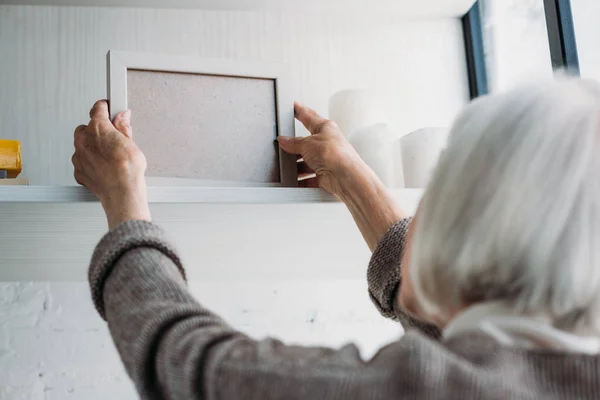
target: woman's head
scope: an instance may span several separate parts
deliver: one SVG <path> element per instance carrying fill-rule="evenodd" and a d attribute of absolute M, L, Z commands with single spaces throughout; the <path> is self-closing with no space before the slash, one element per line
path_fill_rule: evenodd
<path fill-rule="evenodd" d="M 568 77 L 550 82 L 525 86 L 515 90 L 482 98 L 469 105 L 456 121 L 450 134 L 447 148 L 442 155 L 421 203 L 411 254 L 411 275 L 418 304 L 438 321 L 448 320 L 454 311 L 475 303 L 500 300 L 509 302 L 522 312 L 543 313 L 551 317 L 556 326 L 574 330 L 582 328 L 600 332 L 600 84 Z"/>

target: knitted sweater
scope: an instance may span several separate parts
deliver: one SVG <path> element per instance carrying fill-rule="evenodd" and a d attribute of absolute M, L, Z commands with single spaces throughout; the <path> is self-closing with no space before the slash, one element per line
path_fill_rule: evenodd
<path fill-rule="evenodd" d="M 337 349 L 286 345 L 275 339 L 255 340 L 236 330 L 196 301 L 186 288 L 184 268 L 175 250 L 159 227 L 148 222 L 130 221 L 119 225 L 104 237 L 95 250 L 89 271 L 89 278 L 93 299 L 100 315 L 107 320 L 111 334 L 128 373 L 143 399 L 468 399 L 600 399 L 600 358 L 596 356 L 502 347 L 484 334 L 467 334 L 447 340 L 440 339 L 440 330 L 412 319 L 395 306 L 395 298 L 400 287 L 400 265 L 409 219 L 395 224 L 383 237 L 373 255 L 367 273 L 370 297 L 383 315 L 400 321 L 407 331 L 402 338 L 384 347 L 370 360 L 363 360 L 354 344 Z"/>

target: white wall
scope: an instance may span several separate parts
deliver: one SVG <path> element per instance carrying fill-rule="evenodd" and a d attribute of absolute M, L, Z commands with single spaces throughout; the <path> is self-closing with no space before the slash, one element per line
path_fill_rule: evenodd
<path fill-rule="evenodd" d="M 0 68 L 0 137 L 22 140 L 24 173 L 34 184 L 74 184 L 70 159 L 72 152 L 72 133 L 77 124 L 86 123 L 88 110 L 96 99 L 106 97 L 105 56 L 108 49 L 192 54 L 204 56 L 284 62 L 290 65 L 294 97 L 326 114 L 329 96 L 338 90 L 356 87 L 369 87 L 380 91 L 387 100 L 389 113 L 398 133 L 406 133 L 419 127 L 447 125 L 468 98 L 461 25 L 458 19 L 443 19 L 432 21 L 403 21 L 390 15 L 364 18 L 277 12 L 179 10 L 78 7 L 0 6 L 0 48 L 2 55 Z"/>
<path fill-rule="evenodd" d="M 7 6 L 0 7 L 0 137 L 22 140 L 25 174 L 35 184 L 73 184 L 70 161 L 73 127 L 86 122 L 88 109 L 95 100 L 105 96 L 105 52 L 112 49 L 195 54 L 212 57 L 249 58 L 289 63 L 295 97 L 326 114 L 329 96 L 337 90 L 354 87 L 372 87 L 384 93 L 397 133 L 402 134 L 423 126 L 447 125 L 468 98 L 461 29 L 459 20 L 403 21 L 388 15 L 350 20 L 333 16 L 275 12 L 256 12 Z M 77 399 L 134 398 L 133 389 L 120 364 L 105 326 L 93 309 L 86 283 L 0 283 L 0 399 Z M 324 281 L 320 275 L 307 279 L 256 281 L 247 279 L 193 283 L 192 289 L 199 299 L 229 320 L 236 327 L 257 336 L 271 334 L 288 341 L 338 346 L 349 339 L 358 343 L 368 354 L 400 333 L 398 326 L 379 317 L 368 299 L 364 280 L 329 277 Z M 349 216 L 340 214 L 338 229 L 359 255 L 349 268 L 358 272 L 357 263 L 366 263 L 368 253 L 357 233 L 348 235 Z M 320 246 L 319 265 L 310 265 L 312 270 L 340 270 L 339 242 L 329 253 L 325 243 Z M 280 258 L 248 256 L 248 271 L 262 264 L 281 263 Z M 0 260 L 0 268 L 16 268 L 24 257 L 13 254 Z M 287 249 L 277 249 L 296 259 L 300 245 L 292 242 Z M 47 246 L 31 256 L 43 259 Z M 232 240 L 242 238 L 232 227 Z M 46 233 L 41 232 L 33 237 L 37 241 Z M 83 262 L 74 267 L 86 268 Z M 209 265 L 204 268 L 227 268 Z"/>
<path fill-rule="evenodd" d="M 114 348 L 105 323 L 98 316 L 91 303 L 88 285 L 81 283 L 0 283 L 0 400 L 14 400 L 135 399 L 135 391 Z M 366 281 L 349 281 L 206 282 L 190 284 L 193 294 L 203 303 L 222 316 L 235 327 L 257 338 L 275 336 L 296 343 L 339 347 L 348 342 L 358 343 L 364 357 L 370 357 L 378 347 L 400 337 L 402 332 L 399 325 L 380 317 L 367 299 Z"/>

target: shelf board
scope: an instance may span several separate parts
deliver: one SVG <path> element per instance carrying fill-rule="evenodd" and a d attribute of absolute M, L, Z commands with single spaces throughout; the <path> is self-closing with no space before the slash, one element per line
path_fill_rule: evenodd
<path fill-rule="evenodd" d="M 330 202 L 338 200 L 320 189 L 304 188 L 243 187 L 180 187 L 166 186 L 164 187 L 148 187 L 148 194 L 149 203 L 193 203 L 224 204 L 272 204 Z M 0 203 L 64 203 L 95 202 L 99 200 L 84 187 L 76 186 L 20 186 L 0 187 Z"/>
<path fill-rule="evenodd" d="M 152 186 L 148 188 L 148 203 L 185 204 L 280 204 L 337 202 L 338 199 L 320 189 L 308 188 L 242 187 L 182 187 L 168 186 L 160 187 Z M 0 186 L 0 203 L 73 203 L 98 202 L 97 198 L 84 187 L 76 186 Z M 409 195 L 420 196 L 422 189 L 396 189 L 391 191 L 398 197 Z"/>
<path fill-rule="evenodd" d="M 316 280 L 363 279 L 370 256 L 370 252 L 345 205 L 340 202 L 319 200 L 334 198 L 314 189 L 243 188 L 226 191 L 221 188 L 155 188 L 149 190 L 154 204 L 150 204 L 153 221 L 165 229 L 179 250 L 190 280 L 214 281 L 243 280 Z M 0 281 L 85 281 L 90 258 L 95 246 L 107 230 L 106 218 L 100 205 L 84 188 L 46 188 L 33 186 L 9 193 L 0 186 L 0 197 L 4 202 L 0 209 Z M 394 198 L 407 212 L 413 214 L 423 191 L 415 189 L 392 190 Z M 229 195 L 230 204 L 224 204 L 224 195 Z M 7 193 L 11 195 L 12 201 L 6 201 Z"/>
<path fill-rule="evenodd" d="M 272 204 L 330 202 L 337 201 L 336 198 L 319 189 L 305 188 L 242 187 L 148 187 L 148 197 L 150 203 L 176 203 L 241 204 Z M 0 187 L 0 203 L 63 203 L 94 202 L 98 201 L 96 197 L 84 187 L 74 186 L 20 186 Z"/>
<path fill-rule="evenodd" d="M 369 14 L 390 14 L 407 17 L 460 17 L 466 13 L 476 0 L 378 0 L 375 8 L 372 2 L 365 0 L 308 0 L 301 1 L 295 0 L 172 0 L 168 1 L 160 0 L 1 0 L 0 4 L 35 5 L 86 6 L 107 7 L 141 7 L 183 9 L 236 10 L 256 11 L 303 12 L 310 10 L 314 13 L 356 14 L 360 15 Z"/>

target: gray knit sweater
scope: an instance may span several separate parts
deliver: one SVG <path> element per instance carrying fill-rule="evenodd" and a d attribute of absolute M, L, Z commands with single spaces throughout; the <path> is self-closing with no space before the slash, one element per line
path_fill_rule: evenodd
<path fill-rule="evenodd" d="M 502 347 L 482 334 L 471 334 L 445 341 L 440 339 L 438 330 L 409 318 L 393 304 L 400 285 L 400 263 L 409 220 L 402 220 L 385 234 L 373 255 L 368 271 L 369 294 L 379 311 L 385 316 L 399 320 L 407 331 L 401 339 L 384 347 L 370 360 L 362 360 L 356 347 L 349 345 L 337 350 L 317 347 L 288 346 L 273 339 L 257 341 L 237 331 L 197 302 L 186 289 L 184 269 L 176 252 L 161 229 L 150 223 L 133 220 L 119 225 L 104 237 L 95 250 L 89 272 L 92 296 L 100 315 L 108 321 L 110 331 L 127 371 L 143 399 L 484 399 L 600 399 L 600 357 Z"/>

